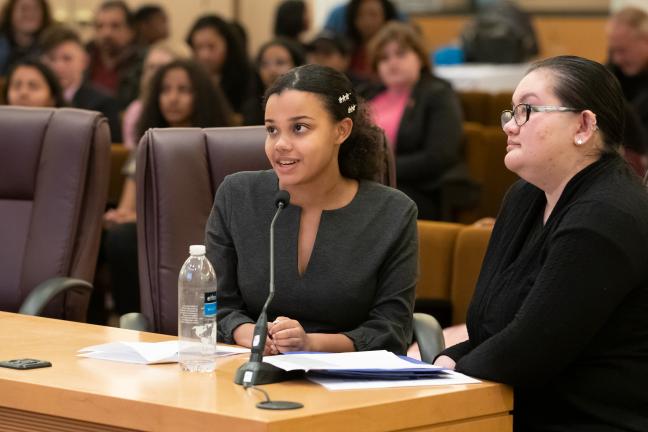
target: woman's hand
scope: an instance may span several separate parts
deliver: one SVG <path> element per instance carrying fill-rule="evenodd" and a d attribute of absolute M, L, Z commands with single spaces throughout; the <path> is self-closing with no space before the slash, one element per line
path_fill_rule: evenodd
<path fill-rule="evenodd" d="M 453 370 L 455 369 L 456 363 L 453 359 L 447 356 L 443 355 L 441 356 L 440 356 L 435 360 L 434 365 Z"/>
<path fill-rule="evenodd" d="M 109 210 L 105 213 L 103 219 L 105 227 L 109 227 L 118 224 L 132 222 L 136 222 L 136 213 L 127 209 L 122 209 L 118 208 Z"/>
<path fill-rule="evenodd" d="M 275 347 L 282 353 L 292 351 L 310 351 L 310 343 L 308 335 L 298 321 L 285 317 L 278 317 L 269 328 L 269 333 Z"/>
<path fill-rule="evenodd" d="M 246 323 L 239 326 L 234 330 L 233 335 L 234 340 L 236 344 L 245 347 L 251 348 L 255 325 L 250 323 Z M 280 354 L 269 335 L 266 340 L 263 356 Z M 270 329 L 273 324 L 269 323 L 268 328 Z"/>

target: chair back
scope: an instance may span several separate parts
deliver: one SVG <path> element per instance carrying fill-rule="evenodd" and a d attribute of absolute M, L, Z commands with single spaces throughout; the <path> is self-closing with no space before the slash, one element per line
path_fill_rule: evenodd
<path fill-rule="evenodd" d="M 82 110 L 8 107 L 0 107 L 0 153 L 0 253 L 0 310 L 17 311 L 30 290 L 42 282 L 55 277 L 75 277 L 89 282 L 93 280 L 98 253 L 102 218 L 107 198 L 110 155 L 110 136 L 107 121 L 100 113 Z M 81 321 L 85 320 L 89 297 L 72 291 L 55 298 L 44 311 L 45 316 Z"/>
<path fill-rule="evenodd" d="M 190 244 L 204 244 L 205 225 L 211 210 L 216 190 L 226 176 L 235 172 L 262 170 L 271 168 L 264 149 L 266 133 L 264 126 L 245 127 L 213 128 L 206 129 L 184 128 L 152 129 L 147 132 L 138 146 L 136 180 L 137 186 L 138 246 L 141 310 L 153 327 L 154 331 L 170 334 L 177 334 L 177 284 L 180 268 L 188 256 Z M 384 163 L 385 171 L 380 178 L 392 185 L 395 179 L 392 156 L 386 149 Z"/>

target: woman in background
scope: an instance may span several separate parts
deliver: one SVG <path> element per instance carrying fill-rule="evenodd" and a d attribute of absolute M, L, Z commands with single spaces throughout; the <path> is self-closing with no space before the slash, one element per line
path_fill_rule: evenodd
<path fill-rule="evenodd" d="M 480 378 L 514 386 L 514 430 L 519 431 L 593 431 L 648 430 L 648 254 L 648 195 L 637 177 L 619 154 L 625 121 L 624 100 L 619 83 L 603 65 L 580 57 L 561 56 L 534 63 L 513 94 L 512 109 L 502 112 L 502 126 L 508 138 L 504 165 L 522 178 L 507 193 L 493 231 L 467 317 L 468 340 L 444 350 L 435 363 Z"/>
<path fill-rule="evenodd" d="M 274 26 L 274 36 L 286 38 L 291 40 L 298 44 L 301 44 L 301 35 L 309 30 L 310 26 L 310 19 L 306 3 L 302 0 L 285 0 L 277 7 L 276 12 Z"/>
<path fill-rule="evenodd" d="M 372 41 L 370 47 L 372 69 L 380 79 L 382 86 L 369 95 L 371 110 L 375 123 L 382 128 L 395 155 L 398 188 L 403 191 L 417 203 L 420 219 L 437 219 L 442 215 L 441 186 L 450 177 L 455 181 L 468 178 L 461 160 L 462 118 L 460 103 L 449 82 L 434 76 L 420 35 L 409 25 L 394 21 L 383 28 Z"/>
<path fill-rule="evenodd" d="M 33 107 L 61 107 L 65 105 L 61 88 L 57 78 L 54 73 L 41 62 L 35 59 L 24 59 L 13 65 L 8 74 L 3 93 L 3 100 L 9 105 Z"/>
<path fill-rule="evenodd" d="M 0 13 L 0 76 L 5 76 L 12 64 L 28 56 L 37 54 L 37 43 L 40 33 L 52 23 L 49 6 L 46 0 L 8 0 Z"/>
<path fill-rule="evenodd" d="M 161 67 L 153 76 L 147 91 L 138 127 L 139 135 L 143 135 L 149 128 L 184 127 L 210 127 L 229 126 L 231 117 L 228 105 L 219 88 L 215 86 L 207 73 L 202 66 L 190 60 L 176 60 Z M 137 256 L 135 174 L 135 159 L 132 155 L 123 172 L 127 175 L 118 208 L 107 211 L 103 218 L 106 229 L 104 240 L 105 256 L 111 270 L 113 295 L 117 313 L 121 315 L 130 312 L 139 311 L 139 290 L 137 264 Z"/>
<path fill-rule="evenodd" d="M 234 113 L 240 113 L 244 103 L 253 93 L 253 78 L 252 69 L 239 34 L 230 23 L 215 15 L 207 15 L 198 19 L 192 27 L 186 39 L 187 44 L 191 47 L 195 60 L 202 64 L 222 90 L 226 97 Z M 242 121 L 239 116 L 238 122 Z"/>
<path fill-rule="evenodd" d="M 264 123 L 264 115 L 262 103 L 263 95 L 266 89 L 270 87 L 278 77 L 295 67 L 305 64 L 305 54 L 299 44 L 292 40 L 284 38 L 275 38 L 260 47 L 255 63 L 257 71 L 258 79 L 257 87 L 258 93 L 258 97 L 248 99 L 243 107 L 243 116 L 245 125 L 259 125 Z"/>

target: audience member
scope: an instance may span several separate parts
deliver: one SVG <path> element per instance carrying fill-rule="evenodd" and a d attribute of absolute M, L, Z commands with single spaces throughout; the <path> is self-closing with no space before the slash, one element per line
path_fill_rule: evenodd
<path fill-rule="evenodd" d="M 269 335 L 265 345 L 266 353 L 297 351 L 319 351 L 330 352 L 384 349 L 404 354 L 412 337 L 412 317 L 417 264 L 416 206 L 400 191 L 372 182 L 380 171 L 383 149 L 380 133 L 370 122 L 348 79 L 333 69 L 317 65 L 307 65 L 293 69 L 276 80 L 266 93 L 265 122 L 267 132 L 266 153 L 273 170 L 238 173 L 227 177 L 219 187 L 206 229 L 207 256 L 219 272 L 218 305 L 218 330 L 221 341 L 249 347 L 252 343 L 253 327 L 267 295 L 268 237 L 250 233 L 266 233 L 274 212 L 274 197 L 280 189 L 290 193 L 290 202 L 277 221 L 277 229 L 289 237 L 276 245 L 276 266 L 285 270 L 277 273 L 276 285 L 281 287 L 268 309 Z"/>
<path fill-rule="evenodd" d="M 0 76 L 6 75 L 11 65 L 23 58 L 37 53 L 37 42 L 39 34 L 52 23 L 50 9 L 46 0 L 8 0 L 0 13 Z"/>
<path fill-rule="evenodd" d="M 308 31 L 310 27 L 310 18 L 308 9 L 306 3 L 302 0 L 285 0 L 277 7 L 276 12 L 274 26 L 274 36 L 290 39 L 298 43 L 301 43 L 300 39 L 302 34 Z"/>
<path fill-rule="evenodd" d="M 370 96 L 370 104 L 374 122 L 384 130 L 389 144 L 395 155 L 398 187 L 417 203 L 420 219 L 439 219 L 442 213 L 441 188 L 446 178 L 458 179 L 464 168 L 461 162 L 462 116 L 458 98 L 449 83 L 433 75 L 420 35 L 408 24 L 392 21 L 375 36 L 370 46 L 371 67 L 380 79 L 382 86 Z"/>
<path fill-rule="evenodd" d="M 95 16 L 95 38 L 88 46 L 88 51 L 90 55 L 89 76 L 90 81 L 116 98 L 120 109 L 124 109 L 129 103 L 137 97 L 139 80 L 143 58 L 143 52 L 134 42 L 133 18 L 130 10 L 125 2 L 120 0 L 108 0 L 101 4 Z"/>
<path fill-rule="evenodd" d="M 134 13 L 133 16 L 134 27 L 138 44 L 143 47 L 148 47 L 158 42 L 168 38 L 170 33 L 168 19 L 166 12 L 161 6 L 154 4 L 147 4 L 139 7 Z"/>
<path fill-rule="evenodd" d="M 192 27 L 186 39 L 187 44 L 192 48 L 195 59 L 204 66 L 213 78 L 215 82 L 219 84 L 234 112 L 240 113 L 244 102 L 253 95 L 253 79 L 252 68 L 250 64 L 238 31 L 233 29 L 232 25 L 216 15 L 205 15 L 198 19 Z"/>
<path fill-rule="evenodd" d="M 509 189 L 496 222 L 469 310 L 467 324 L 469 339 L 443 351 L 435 363 L 476 377 L 508 384 L 514 388 L 514 431 L 591 431 L 642 430 L 648 423 L 648 393 L 644 390 L 648 371 L 648 314 L 648 265 L 648 194 L 617 151 L 623 138 L 624 100 L 617 79 L 601 64 L 578 57 L 562 56 L 547 59 L 534 64 L 513 93 L 513 109 L 502 112 L 502 126 L 508 138 L 504 165 L 522 178 Z"/>
<path fill-rule="evenodd" d="M 198 64 L 189 60 L 176 60 L 160 67 L 150 80 L 150 88 L 146 91 L 144 104 L 138 127 L 139 136 L 143 135 L 149 128 L 182 127 L 210 127 L 229 126 L 231 117 L 227 103 L 219 88 L 214 85 L 207 72 Z M 137 259 L 136 210 L 135 179 L 135 160 L 133 154 L 123 171 L 127 176 L 118 207 L 107 212 L 104 216 L 105 231 L 103 239 L 103 253 L 110 269 L 112 280 L 112 290 L 116 313 L 122 314 L 139 310 L 139 291 Z"/>
<path fill-rule="evenodd" d="M 348 5 L 347 10 L 347 34 L 353 45 L 352 55 L 349 70 L 357 77 L 365 80 L 370 78 L 372 73 L 370 64 L 367 53 L 367 46 L 372 37 L 388 22 L 397 18 L 397 14 L 395 6 L 388 0 L 351 0 Z"/>
<path fill-rule="evenodd" d="M 45 30 L 39 39 L 42 60 L 56 75 L 63 90 L 63 95 L 67 105 L 77 108 L 100 111 L 107 117 L 110 126 L 112 142 L 121 142 L 122 140 L 118 106 L 116 100 L 86 80 L 85 75 L 90 60 L 78 34 L 73 30 L 64 26 L 52 26 Z"/>
<path fill-rule="evenodd" d="M 123 115 L 122 128 L 123 143 L 125 147 L 131 150 L 135 148 L 141 135 L 137 132 L 137 126 L 142 112 L 143 102 L 146 98 L 146 92 L 149 87 L 149 83 L 152 77 L 159 68 L 175 60 L 188 57 L 188 52 L 179 46 L 173 46 L 166 42 L 159 42 L 149 47 L 144 63 L 139 86 L 140 90 L 138 98 L 129 104 Z"/>
<path fill-rule="evenodd" d="M 641 124 L 644 130 L 643 135 L 648 134 L 648 13 L 640 9 L 628 7 L 620 10 L 611 17 L 607 26 L 607 32 L 610 68 L 619 81 L 625 97 L 639 116 Z M 648 143 L 639 140 L 624 141 L 624 150 L 627 158 L 637 169 L 638 173 L 642 175 L 648 165 L 646 158 L 648 154 Z M 632 129 L 636 128 L 636 122 L 633 116 L 627 126 L 631 129 L 629 133 L 637 135 Z"/>
<path fill-rule="evenodd" d="M 42 63 L 35 59 L 31 59 L 27 58 L 19 61 L 12 66 L 7 76 L 3 97 L 4 101 L 9 105 L 32 107 L 61 107 L 65 105 L 62 94 L 62 90 L 54 73 Z"/>
<path fill-rule="evenodd" d="M 256 62 L 256 66 L 258 77 L 257 90 L 258 88 L 258 97 L 249 99 L 244 105 L 243 110 L 244 124 L 249 125 L 260 125 L 264 123 L 264 115 L 262 103 L 263 95 L 266 89 L 270 87 L 279 76 L 287 72 L 293 68 L 305 64 L 305 56 L 301 46 L 296 42 L 290 39 L 282 38 L 276 38 L 261 46 L 257 55 Z"/>

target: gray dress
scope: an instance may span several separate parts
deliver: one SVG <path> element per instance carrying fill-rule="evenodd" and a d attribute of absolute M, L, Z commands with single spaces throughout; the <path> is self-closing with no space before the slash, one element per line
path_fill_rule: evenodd
<path fill-rule="evenodd" d="M 298 271 L 298 237 L 301 208 L 290 204 L 280 215 L 275 226 L 275 296 L 269 308 L 269 321 L 280 315 L 298 320 L 307 333 L 343 333 L 352 339 L 356 350 L 385 349 L 404 354 L 412 337 L 412 316 L 417 275 L 418 253 L 415 204 L 401 192 L 374 182 L 360 181 L 358 192 L 348 205 L 340 209 L 323 211 L 316 239 L 308 266 L 302 276 Z M 214 266 L 218 280 L 218 328 L 220 340 L 233 344 L 233 331 L 241 324 L 255 322 L 268 294 L 269 256 L 269 227 L 275 211 L 274 198 L 278 188 L 278 179 L 273 171 L 238 173 L 227 177 L 217 191 L 214 205 L 206 227 L 207 256 Z"/>

